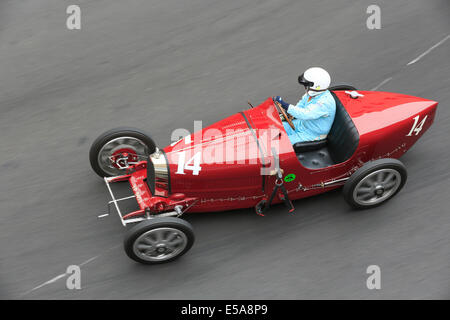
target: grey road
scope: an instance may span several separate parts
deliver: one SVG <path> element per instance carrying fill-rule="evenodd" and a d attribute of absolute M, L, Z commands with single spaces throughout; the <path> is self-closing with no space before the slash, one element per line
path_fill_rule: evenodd
<path fill-rule="evenodd" d="M 0 5 L 0 297 L 10 299 L 294 299 L 310 298 L 339 299 L 450 299 L 450 176 L 449 172 L 450 154 L 450 39 L 429 50 L 450 34 L 450 2 L 446 0 L 333 0 L 311 1 L 289 0 L 130 0 L 126 1 L 86 0 L 3 0 Z M 437 100 L 440 104 L 435 124 L 402 159 L 409 170 L 409 180 L 400 194 L 384 206 L 364 212 L 351 211 L 338 191 L 296 202 L 296 215 L 288 215 L 283 206 L 276 207 L 263 219 L 251 210 L 187 215 L 186 219 L 195 226 L 197 242 L 188 254 L 174 263 L 151 267 L 139 265 L 127 258 L 122 249 L 123 228 L 115 215 L 98 221 L 97 215 L 104 213 L 108 195 L 102 180 L 89 168 L 88 153 L 90 143 L 103 131 L 123 124 L 147 129 L 161 147 L 169 144 L 171 131 L 176 128 L 193 129 L 193 120 L 202 120 L 205 126 L 246 108 L 248 99 L 255 105 L 272 95 L 280 95 L 292 103 L 301 95 L 296 77 L 310 65 L 324 65 L 332 75 L 335 83 L 349 83 L 361 89 L 371 89 L 384 82 L 380 90 L 399 92 Z M 380 6 L 382 29 L 370 31 L 366 26 L 367 8 L 373 1 Z M 67 290 L 65 274 L 68 265 L 81 265 L 81 290 Z M 81 6 L 81 30 L 67 30 L 66 9 L 71 3 Z M 368 290 L 366 286 L 366 267 L 374 264 L 381 267 L 381 290 Z M 424 53 L 416 63 L 407 64 Z"/>

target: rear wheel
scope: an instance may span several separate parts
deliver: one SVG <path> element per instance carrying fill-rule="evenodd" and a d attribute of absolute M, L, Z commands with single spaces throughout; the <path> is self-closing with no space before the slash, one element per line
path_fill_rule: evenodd
<path fill-rule="evenodd" d="M 345 184 L 343 190 L 345 200 L 353 207 L 359 209 L 364 209 L 378 206 L 387 201 L 399 192 L 406 182 L 407 176 L 407 172 L 405 167 L 399 160 L 393 159 L 381 159 L 369 162 L 355 172 Z"/>
<path fill-rule="evenodd" d="M 134 128 L 123 127 L 110 130 L 100 135 L 93 143 L 90 149 L 89 157 L 92 169 L 101 177 L 115 176 L 124 174 L 127 168 L 131 165 L 139 161 L 145 160 L 148 155 L 153 153 L 156 149 L 155 144 L 151 137 L 142 131 Z"/>
<path fill-rule="evenodd" d="M 139 223 L 129 230 L 126 235 L 124 241 L 124 248 L 126 253 L 131 259 L 144 264 L 158 264 L 172 261 L 178 258 L 187 252 L 192 247 L 195 238 L 192 226 L 187 221 L 173 217 L 165 217 L 157 218 L 157 217 Z"/>

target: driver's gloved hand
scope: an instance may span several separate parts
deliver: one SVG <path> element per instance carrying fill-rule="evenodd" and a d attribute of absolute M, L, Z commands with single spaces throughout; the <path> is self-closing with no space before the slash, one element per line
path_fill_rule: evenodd
<path fill-rule="evenodd" d="M 279 96 L 277 96 L 276 98 L 275 96 L 275 101 L 279 102 L 282 107 L 287 111 L 289 107 L 290 104 L 282 100 L 283 99 Z"/>

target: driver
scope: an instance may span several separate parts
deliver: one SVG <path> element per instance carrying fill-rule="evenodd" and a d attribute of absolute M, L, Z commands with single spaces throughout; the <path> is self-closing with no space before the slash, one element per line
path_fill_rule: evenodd
<path fill-rule="evenodd" d="M 296 119 L 291 120 L 295 127 L 294 131 L 285 120 L 282 122 L 292 144 L 300 142 L 320 140 L 325 139 L 332 126 L 334 120 L 336 108 L 335 100 L 328 89 L 331 82 L 330 74 L 322 68 L 318 67 L 311 67 L 304 72 L 298 79 L 299 83 L 305 87 L 306 92 L 300 100 L 295 106 L 283 101 L 279 95 L 275 98 L 286 111 Z"/>

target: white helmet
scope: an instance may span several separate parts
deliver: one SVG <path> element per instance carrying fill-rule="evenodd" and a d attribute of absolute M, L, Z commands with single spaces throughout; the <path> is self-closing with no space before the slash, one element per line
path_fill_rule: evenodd
<path fill-rule="evenodd" d="M 325 91 L 329 88 L 331 82 L 331 78 L 329 74 L 325 69 L 318 67 L 312 67 L 307 69 L 303 74 L 299 76 L 298 80 L 300 84 L 304 85 L 307 92 L 309 96 L 315 96 L 320 94 Z"/>

